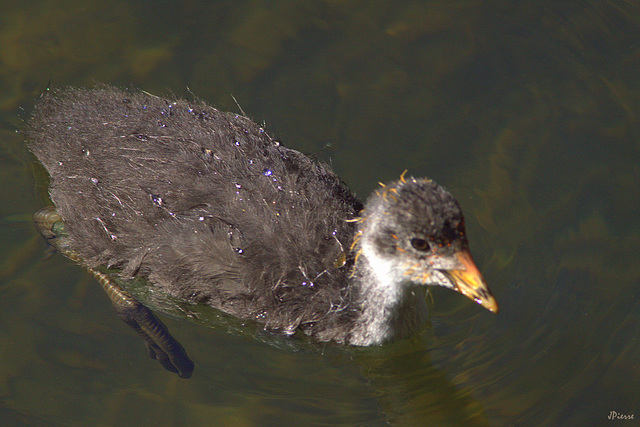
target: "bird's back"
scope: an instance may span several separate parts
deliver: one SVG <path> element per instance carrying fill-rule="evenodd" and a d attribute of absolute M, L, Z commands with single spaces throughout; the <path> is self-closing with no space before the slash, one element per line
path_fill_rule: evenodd
<path fill-rule="evenodd" d="M 357 215 L 362 206 L 328 167 L 274 141 L 260 126 L 245 117 L 220 111 L 200 103 L 167 100 L 139 92 L 130 93 L 107 87 L 95 89 L 72 89 L 47 93 L 37 106 L 28 131 L 32 150 L 52 176 L 51 197 L 65 223 L 73 249 L 90 266 L 109 265 L 121 270 L 124 277 L 141 276 L 160 291 L 188 302 L 204 303 L 243 318 L 253 318 L 273 328 L 292 331 L 300 325 L 314 328 L 330 310 L 344 309 L 348 299 L 346 283 L 352 262 L 348 255 L 355 229 L 348 221 Z"/>

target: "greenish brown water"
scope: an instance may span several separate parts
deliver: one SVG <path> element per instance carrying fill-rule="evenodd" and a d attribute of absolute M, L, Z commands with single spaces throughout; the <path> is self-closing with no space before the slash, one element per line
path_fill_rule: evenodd
<path fill-rule="evenodd" d="M 306 425 L 310 424 L 405 425 L 606 425 L 611 411 L 640 417 L 640 339 L 640 12 L 639 1 L 289 1 L 183 1 L 28 0 L 0 4 L 0 218 L 0 418 L 3 424 L 52 425 Z M 156 94 L 197 95 L 218 108 L 237 111 L 233 96 L 248 115 L 260 122 L 287 145 L 326 160 L 363 197 L 381 181 L 395 179 L 405 169 L 415 176 L 428 176 L 450 188 L 465 209 L 472 252 L 501 306 L 497 316 L 446 290 L 433 290 L 431 325 L 414 338 L 378 348 L 348 349 L 330 345 L 296 351 L 257 340 L 166 318 L 167 325 L 197 363 L 193 379 L 182 381 L 148 358 L 140 341 L 118 318 L 95 280 L 58 255 L 45 259 L 45 247 L 29 219 L 46 201 L 45 176 L 24 147 L 22 122 L 49 81 L 56 85 L 89 85 L 99 82 L 140 88 Z"/>

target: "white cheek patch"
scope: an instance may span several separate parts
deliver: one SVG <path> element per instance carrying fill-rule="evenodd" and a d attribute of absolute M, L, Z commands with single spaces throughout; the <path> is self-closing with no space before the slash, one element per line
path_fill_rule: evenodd
<path fill-rule="evenodd" d="M 437 255 L 428 258 L 425 262 L 427 262 L 432 269 L 437 270 L 442 270 L 447 271 L 457 269 L 461 269 L 462 267 L 461 263 L 453 256 L 437 256 Z"/>
<path fill-rule="evenodd" d="M 452 289 L 455 289 L 455 286 L 448 276 L 442 272 L 438 270 L 435 270 L 431 272 L 431 274 L 432 279 L 431 284 L 437 285 L 445 287 Z"/>
<path fill-rule="evenodd" d="M 430 269 L 425 268 L 421 263 L 417 263 L 412 266 L 406 266 L 403 274 L 406 281 L 421 285 L 426 285 L 441 286 L 454 289 L 454 285 L 447 275 L 441 271 L 429 268 Z"/>

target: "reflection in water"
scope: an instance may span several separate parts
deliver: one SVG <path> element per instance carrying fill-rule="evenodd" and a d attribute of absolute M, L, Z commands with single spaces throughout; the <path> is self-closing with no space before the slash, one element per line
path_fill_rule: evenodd
<path fill-rule="evenodd" d="M 83 2 L 82 7 L 33 0 L 0 6 L 5 19 L 0 26 L 0 175 L 3 204 L 0 213 L 0 410 L 2 418 L 27 423 L 209 423 L 213 421 L 250 424 L 278 421 L 330 423 L 456 423 L 465 420 L 479 424 L 595 424 L 613 411 L 640 414 L 635 387 L 638 381 L 640 298 L 638 199 L 640 184 L 638 79 L 640 10 L 636 2 L 447 2 L 441 1 L 367 2 L 188 2 L 178 9 L 148 2 Z M 413 339 L 374 349 L 340 349 L 331 346 L 293 351 L 181 322 L 166 321 L 202 367 L 186 383 L 153 368 L 92 280 L 58 255 L 45 259 L 44 247 L 30 224 L 30 215 L 44 205 L 45 180 L 22 145 L 20 118 L 51 79 L 56 84 L 90 84 L 97 81 L 141 87 L 154 93 L 193 91 L 224 111 L 235 108 L 231 93 L 250 116 L 262 120 L 290 146 L 326 159 L 359 194 L 368 194 L 377 181 L 395 179 L 404 168 L 444 183 L 461 199 L 476 260 L 501 303 L 501 313 L 494 318 L 455 296 L 433 290 L 431 327 Z"/>
<path fill-rule="evenodd" d="M 422 340 L 406 340 L 400 343 L 371 351 L 367 351 L 355 358 L 356 361 L 372 388 L 379 395 L 379 402 L 387 421 L 395 425 L 440 425 L 444 424 L 455 425 L 490 425 L 483 404 L 474 398 L 473 390 L 468 387 L 455 385 L 443 370 L 435 368 L 431 362 L 429 350 Z"/>

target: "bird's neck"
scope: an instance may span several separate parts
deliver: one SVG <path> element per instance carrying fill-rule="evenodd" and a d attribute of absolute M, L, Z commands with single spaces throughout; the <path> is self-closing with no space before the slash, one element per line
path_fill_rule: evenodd
<path fill-rule="evenodd" d="M 401 274 L 396 271 L 392 262 L 387 258 L 378 256 L 372 247 L 368 247 L 368 241 L 360 242 L 359 255 L 354 266 L 353 284 L 360 313 L 357 324 L 349 340 L 350 344 L 363 346 L 380 344 L 389 341 L 407 336 L 426 322 L 427 309 L 423 290 L 406 283 Z"/>

